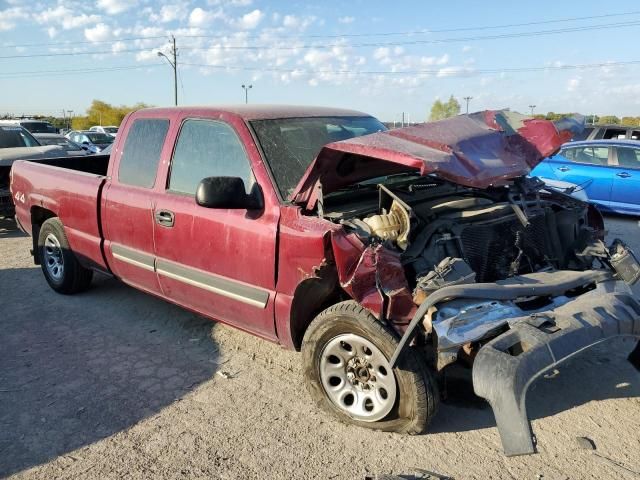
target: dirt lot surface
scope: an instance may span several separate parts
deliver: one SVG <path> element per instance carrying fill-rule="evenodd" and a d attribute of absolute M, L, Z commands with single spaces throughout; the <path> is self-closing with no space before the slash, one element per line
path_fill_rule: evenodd
<path fill-rule="evenodd" d="M 391 473 L 413 479 L 417 467 L 457 478 L 557 479 L 572 478 L 640 478 L 640 374 L 624 359 L 634 344 L 617 341 L 579 355 L 553 378 L 539 380 L 531 390 L 527 401 L 541 452 L 537 455 L 505 459 L 490 408 L 473 397 L 464 384 L 441 408 L 429 434 L 415 437 L 369 431 L 343 425 L 315 410 L 302 383 L 299 355 L 225 326 L 208 321 L 108 278 L 98 278 L 89 292 L 74 296 L 60 296 L 51 290 L 29 256 L 30 240 L 17 231 L 12 223 L 0 220 L 0 475 L 21 478 L 163 478 L 284 479 L 293 478 L 362 479 Z M 640 253 L 640 230 L 637 219 L 607 218 L 612 237 L 621 236 Z M 575 437 L 588 437 L 595 445 L 595 450 L 581 448 Z"/>

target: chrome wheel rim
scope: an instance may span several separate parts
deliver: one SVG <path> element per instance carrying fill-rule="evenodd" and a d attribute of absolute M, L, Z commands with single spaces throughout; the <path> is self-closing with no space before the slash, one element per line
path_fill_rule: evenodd
<path fill-rule="evenodd" d="M 352 418 L 367 422 L 373 422 L 383 419 L 391 410 L 395 404 L 397 387 L 394 373 L 385 355 L 369 340 L 354 334 L 343 334 L 334 338 L 327 343 L 321 353 L 319 369 L 322 384 L 328 397 L 334 405 Z"/>
<path fill-rule="evenodd" d="M 58 240 L 54 234 L 48 234 L 44 243 L 44 260 L 47 271 L 52 278 L 57 281 L 61 280 L 64 273 L 64 261 L 62 253 L 62 249 Z"/>

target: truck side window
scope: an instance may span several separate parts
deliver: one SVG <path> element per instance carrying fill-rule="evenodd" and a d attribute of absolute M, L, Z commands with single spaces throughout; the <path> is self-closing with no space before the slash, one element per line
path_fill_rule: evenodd
<path fill-rule="evenodd" d="M 120 183 L 135 186 L 150 188 L 154 186 L 157 168 L 167 132 L 169 127 L 169 119 L 139 119 L 134 121 L 128 133 L 120 160 L 118 172 L 118 179 Z"/>
<path fill-rule="evenodd" d="M 240 177 L 244 182 L 248 194 L 254 181 L 247 155 L 240 140 L 233 129 L 228 125 L 222 122 L 209 120 L 189 119 L 182 126 L 173 156 L 168 187 L 171 191 L 189 194 L 195 194 L 198 185 L 203 178 L 217 176 Z"/>

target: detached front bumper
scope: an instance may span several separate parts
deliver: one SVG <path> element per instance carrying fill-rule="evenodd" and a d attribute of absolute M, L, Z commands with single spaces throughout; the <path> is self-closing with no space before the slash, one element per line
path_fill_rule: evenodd
<path fill-rule="evenodd" d="M 611 338 L 619 336 L 630 336 L 640 338 L 640 304 L 626 284 L 620 281 L 610 280 L 598 284 L 596 289 L 579 296 L 572 301 L 550 311 L 510 320 L 511 328 L 486 344 L 480 349 L 475 359 L 472 372 L 474 391 L 489 402 L 493 410 L 505 454 L 509 456 L 536 453 L 536 443 L 526 411 L 526 393 L 531 383 L 542 374 L 582 351 Z"/>
<path fill-rule="evenodd" d="M 498 328 L 508 326 L 508 330 L 487 342 L 478 352 L 474 360 L 472 374 L 475 393 L 489 402 L 493 410 L 505 453 L 509 456 L 536 453 L 536 447 L 526 410 L 525 398 L 529 385 L 538 377 L 584 349 L 618 336 L 630 336 L 640 338 L 640 303 L 626 283 L 616 279 L 611 272 L 600 270 L 589 270 L 584 272 L 560 271 L 529 274 L 511 278 L 503 282 L 460 285 L 444 287 L 429 295 L 417 310 L 390 361 L 393 367 L 412 338 L 418 325 L 423 322 L 429 309 L 437 304 L 460 300 L 495 300 L 495 309 L 500 308 L 505 310 L 480 315 L 468 314 L 451 317 L 446 321 L 433 325 L 434 334 L 438 337 L 438 358 L 441 365 L 465 343 L 491 338 Z M 518 309 L 508 310 L 508 302 L 518 299 L 541 296 L 556 297 L 556 302 L 551 307 L 527 313 Z M 639 370 L 640 341 L 630 359 Z M 576 296 L 570 292 L 595 285 L 594 289 Z"/>

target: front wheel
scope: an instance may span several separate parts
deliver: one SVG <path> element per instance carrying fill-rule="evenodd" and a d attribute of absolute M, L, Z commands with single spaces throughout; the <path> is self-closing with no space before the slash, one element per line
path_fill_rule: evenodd
<path fill-rule="evenodd" d="M 333 306 L 324 311 L 311 323 L 304 336 L 302 347 L 305 377 L 312 397 L 321 408 L 331 413 L 346 423 L 379 430 L 416 434 L 424 431 L 435 413 L 439 397 L 436 385 L 423 359 L 412 348 L 405 351 L 398 365 L 392 369 L 389 360 L 397 345 L 396 337 L 367 311 L 354 301 L 346 301 Z"/>
<path fill-rule="evenodd" d="M 62 224 L 58 218 L 50 218 L 43 223 L 40 229 L 38 241 L 39 256 L 43 273 L 50 287 L 58 293 L 71 294 L 86 290 L 90 285 L 92 279 L 93 271 L 82 266 L 71 250 Z"/>

